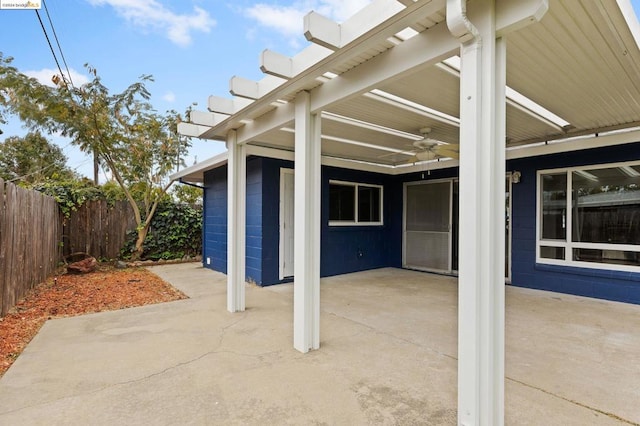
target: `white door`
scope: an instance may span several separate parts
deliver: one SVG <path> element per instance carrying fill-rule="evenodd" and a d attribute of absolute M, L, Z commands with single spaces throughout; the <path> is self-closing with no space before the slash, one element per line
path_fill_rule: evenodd
<path fill-rule="evenodd" d="M 403 266 L 409 268 L 433 271 L 448 272 L 452 271 L 451 256 L 451 218 L 452 181 L 426 182 L 405 184 L 405 205 Z"/>
<path fill-rule="evenodd" d="M 280 280 L 294 275 L 294 170 L 281 168 L 280 177 L 280 251 Z"/>

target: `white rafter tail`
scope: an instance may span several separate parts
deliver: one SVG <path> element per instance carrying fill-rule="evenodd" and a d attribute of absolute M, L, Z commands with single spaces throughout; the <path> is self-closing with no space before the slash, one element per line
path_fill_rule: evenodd
<path fill-rule="evenodd" d="M 211 113 L 213 112 L 193 110 L 190 114 L 190 123 L 197 125 L 203 126 L 212 127 L 220 123 L 229 117 L 229 115 L 225 114 Z"/>
<path fill-rule="evenodd" d="M 332 50 L 336 50 L 343 47 L 356 39 L 366 32 L 390 18 L 406 7 L 398 0 L 377 0 L 368 5 L 343 23 L 339 24 L 315 12 L 311 12 L 304 17 L 304 34 L 306 39 L 316 44 Z"/>
<path fill-rule="evenodd" d="M 212 127 L 183 122 L 178 123 L 177 130 L 180 135 L 199 138 Z"/>
<path fill-rule="evenodd" d="M 293 63 L 293 59 L 292 58 L 273 51 L 266 48 L 261 54 L 260 61 L 260 69 L 263 73 L 278 77 L 285 79 L 290 79 L 295 75 Z"/>
<path fill-rule="evenodd" d="M 311 44 L 293 57 L 289 57 L 267 49 L 262 52 L 260 60 L 261 63 L 260 68 L 263 73 L 273 76 L 285 79 L 290 79 L 303 72 L 307 69 L 328 56 L 334 51 L 319 45 Z"/>
<path fill-rule="evenodd" d="M 539 22 L 549 9 L 549 0 L 528 0 L 524 1 L 498 0 L 496 2 L 496 27 L 497 28 L 496 35 L 500 37 L 524 27 L 535 22 Z"/>
<path fill-rule="evenodd" d="M 313 11 L 304 16 L 304 35 L 307 40 L 311 42 L 332 50 L 336 50 L 342 47 L 341 34 L 341 25 L 330 19 L 314 11 Z"/>
<path fill-rule="evenodd" d="M 231 94 L 235 96 L 252 100 L 258 99 L 270 92 L 287 80 L 277 77 L 268 75 L 259 81 L 251 80 L 237 76 L 231 77 L 229 84 L 229 90 Z"/>
<path fill-rule="evenodd" d="M 232 99 L 211 95 L 208 99 L 208 110 L 213 113 L 217 113 L 227 115 L 233 115 L 253 102 L 253 100 L 245 98 L 239 97 L 230 98 Z"/>

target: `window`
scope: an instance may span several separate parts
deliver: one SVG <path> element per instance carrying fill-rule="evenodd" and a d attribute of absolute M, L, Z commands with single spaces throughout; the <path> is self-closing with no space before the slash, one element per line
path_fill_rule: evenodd
<path fill-rule="evenodd" d="M 596 267 L 604 269 L 638 270 L 640 266 L 640 163 L 622 163 L 609 165 L 566 169 L 561 171 L 539 171 L 537 261 L 542 263 L 567 264 L 584 267 Z"/>
<path fill-rule="evenodd" d="M 338 181 L 330 181 L 329 190 L 329 224 L 333 226 L 338 225 L 382 225 L 382 186 Z"/>

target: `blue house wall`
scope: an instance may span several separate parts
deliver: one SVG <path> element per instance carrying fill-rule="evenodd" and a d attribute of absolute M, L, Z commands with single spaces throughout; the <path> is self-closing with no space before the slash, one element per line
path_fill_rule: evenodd
<path fill-rule="evenodd" d="M 458 168 L 434 170 L 395 176 L 323 166 L 321 185 L 321 277 L 385 267 L 402 267 L 403 183 L 458 177 Z M 626 161 L 639 157 L 640 143 L 513 160 L 507 161 L 507 170 L 521 171 L 521 181 L 512 187 L 512 264 L 511 285 L 634 303 L 640 303 L 640 273 L 624 272 L 551 265 L 536 264 L 536 174 L 537 170 Z M 279 284 L 279 254 L 280 168 L 293 168 L 293 162 L 267 158 L 249 157 L 247 164 L 247 224 L 246 271 L 247 279 L 262 285 Z M 329 226 L 329 180 L 337 180 L 383 186 L 383 226 Z M 205 266 L 226 273 L 227 179 L 225 166 L 205 173 L 205 213 L 203 254 Z"/>
<path fill-rule="evenodd" d="M 507 163 L 508 170 L 521 170 L 521 182 L 512 186 L 512 285 L 632 303 L 640 303 L 640 273 L 615 271 L 542 264 L 536 264 L 536 173 L 540 170 L 628 161 L 640 158 L 640 143 L 636 143 L 565 153 L 512 160 Z"/>
<path fill-rule="evenodd" d="M 205 172 L 204 177 L 203 206 L 204 206 L 203 217 L 203 266 L 220 272 L 227 273 L 227 165 Z"/>

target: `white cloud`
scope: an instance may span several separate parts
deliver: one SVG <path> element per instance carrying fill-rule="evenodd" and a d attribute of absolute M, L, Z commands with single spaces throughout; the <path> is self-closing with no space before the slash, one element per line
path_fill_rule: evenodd
<path fill-rule="evenodd" d="M 309 0 L 305 1 L 295 1 L 289 6 L 274 5 L 265 3 L 259 3 L 245 10 L 245 15 L 254 20 L 261 26 L 268 28 L 288 37 L 301 37 L 303 34 L 303 18 L 309 11 L 313 10 L 327 17 L 337 21 L 342 22 L 370 3 L 371 0 Z"/>
<path fill-rule="evenodd" d="M 200 7 L 194 6 L 192 14 L 179 14 L 172 11 L 156 0 L 86 0 L 91 4 L 100 6 L 107 5 L 113 7 L 118 14 L 137 27 L 165 32 L 167 38 L 179 46 L 187 46 L 192 42 L 191 32 L 198 31 L 208 33 L 217 22 L 210 17 L 209 13 Z"/>
<path fill-rule="evenodd" d="M 40 70 L 34 70 L 24 71 L 24 74 L 37 80 L 42 84 L 52 87 L 56 87 L 52 80 L 53 75 L 60 75 L 59 70 L 55 69 L 44 68 Z M 71 68 L 70 70 L 71 78 L 72 82 L 74 86 L 78 87 L 89 82 L 89 78 L 85 75 L 78 72 Z M 64 75 L 67 76 L 66 69 Z"/>
<path fill-rule="evenodd" d="M 164 100 L 171 103 L 175 101 L 176 99 L 176 97 L 174 93 L 170 91 L 166 93 L 165 93 L 162 98 Z"/>

